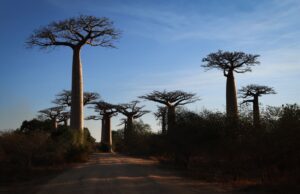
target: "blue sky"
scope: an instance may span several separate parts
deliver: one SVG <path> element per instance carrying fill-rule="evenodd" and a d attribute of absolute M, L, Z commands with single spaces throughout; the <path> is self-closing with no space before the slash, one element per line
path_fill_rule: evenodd
<path fill-rule="evenodd" d="M 0 74 L 0 129 L 13 129 L 19 127 L 23 120 L 32 118 L 37 115 L 37 111 L 52 106 L 51 101 L 57 93 L 64 89 L 69 89 L 71 84 L 71 50 L 63 47 L 47 51 L 42 51 L 38 49 L 26 49 L 24 43 L 26 39 L 36 28 L 46 25 L 52 21 L 60 20 L 83 14 L 109 17 L 122 32 L 120 40 L 116 43 L 117 49 L 98 48 L 86 46 L 82 52 L 83 73 L 85 90 L 99 92 L 104 100 L 114 103 L 122 103 L 135 100 L 137 96 L 145 94 L 154 90 L 171 90 L 178 89 L 196 93 L 202 100 L 187 107 L 192 110 L 199 111 L 204 108 L 223 111 L 225 107 L 225 78 L 219 70 L 205 71 L 200 67 L 201 59 L 210 53 L 218 50 L 239 51 L 260 55 L 261 64 L 253 68 L 253 72 L 244 74 L 236 74 L 237 88 L 253 83 L 273 86 L 279 94 L 261 97 L 262 105 L 280 105 L 286 103 L 300 103 L 300 57 L 300 1 L 296 0 L 198 0 L 146 1 L 138 0 L 134 1 L 116 0 L 88 0 L 84 1 L 76 0 L 1 0 L 0 5 L 0 21 L 1 25 L 0 38 L 1 69 Z M 93 135 L 98 139 L 100 135 L 100 121 L 89 121 L 85 124 L 90 128 Z M 158 129 L 152 113 L 143 117 L 144 122 L 151 124 L 154 130 Z M 142 101 L 148 110 L 155 110 L 156 103 Z M 113 126 L 119 123 L 118 117 L 113 119 Z M 92 110 L 86 110 L 86 115 L 90 114 Z"/>

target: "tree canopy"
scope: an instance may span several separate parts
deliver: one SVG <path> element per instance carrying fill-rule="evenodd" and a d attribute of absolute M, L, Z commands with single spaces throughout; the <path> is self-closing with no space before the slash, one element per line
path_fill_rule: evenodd
<path fill-rule="evenodd" d="M 126 116 L 131 116 L 135 119 L 140 117 L 149 112 L 148 110 L 141 110 L 145 107 L 143 106 L 138 106 L 139 101 L 135 100 L 137 101 L 131 101 L 130 103 L 120 104 L 117 107 L 118 112 L 119 112 Z"/>
<path fill-rule="evenodd" d="M 165 90 L 161 92 L 159 91 L 154 91 L 146 95 L 138 97 L 144 99 L 164 104 L 167 106 L 174 106 L 183 105 L 187 104 L 192 103 L 199 100 L 199 98 L 193 93 L 189 93 L 178 90 L 172 91 L 167 91 Z"/>
<path fill-rule="evenodd" d="M 98 17 L 85 15 L 81 15 L 78 17 L 74 17 L 56 22 L 53 22 L 46 26 L 38 29 L 30 36 L 26 42 L 27 46 L 30 47 L 37 46 L 41 48 L 45 48 L 59 46 L 68 46 L 72 48 L 80 47 L 86 44 L 91 46 L 114 47 L 113 41 L 119 38 L 120 32 L 113 27 L 113 22 L 105 17 Z"/>
<path fill-rule="evenodd" d="M 52 101 L 55 104 L 63 106 L 71 106 L 71 91 L 67 90 L 63 90 L 63 91 L 59 93 L 56 95 L 56 99 Z M 99 94 L 95 92 L 84 92 L 83 95 L 83 105 L 92 104 L 98 99 L 101 98 Z"/>
<path fill-rule="evenodd" d="M 242 102 L 248 102 L 253 101 L 248 97 L 258 97 L 262 95 L 269 94 L 276 94 L 275 90 L 271 87 L 266 86 L 262 85 L 251 84 L 241 88 L 241 89 L 239 90 L 240 98 L 246 99 Z"/>
<path fill-rule="evenodd" d="M 261 63 L 256 59 L 260 56 L 258 55 L 247 54 L 243 52 L 231 52 L 219 50 L 218 52 L 212 53 L 208 55 L 204 58 L 201 61 L 205 63 L 201 65 L 201 66 L 208 70 L 214 68 L 218 69 L 223 70 L 224 76 L 228 76 L 228 71 L 233 71 L 237 73 L 243 73 L 251 71 L 251 66 L 253 66 Z"/>

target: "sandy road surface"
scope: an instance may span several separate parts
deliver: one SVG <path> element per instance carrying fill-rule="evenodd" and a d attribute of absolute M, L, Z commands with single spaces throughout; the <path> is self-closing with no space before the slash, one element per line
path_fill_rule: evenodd
<path fill-rule="evenodd" d="M 38 194 L 139 194 L 156 194 L 160 193 L 165 194 L 192 194 L 196 193 L 207 194 L 229 193 L 216 184 L 212 184 L 189 180 L 177 176 L 172 172 L 170 172 L 157 168 L 155 161 L 130 157 L 114 154 L 93 154 L 88 163 L 78 165 L 72 169 L 67 171 L 53 179 L 38 189 Z"/>

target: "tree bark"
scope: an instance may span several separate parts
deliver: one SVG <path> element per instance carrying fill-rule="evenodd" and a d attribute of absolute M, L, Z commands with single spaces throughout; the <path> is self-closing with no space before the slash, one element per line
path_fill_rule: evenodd
<path fill-rule="evenodd" d="M 79 144 L 83 144 L 83 84 L 82 69 L 82 65 L 80 59 L 80 48 L 75 47 L 77 48 L 73 48 L 73 55 L 72 76 L 72 82 L 71 103 L 71 111 L 70 124 L 70 128 L 79 132 L 79 136 L 78 140 L 77 140 Z"/>
<path fill-rule="evenodd" d="M 112 141 L 111 126 L 111 118 L 112 117 L 108 116 L 106 118 L 106 139 L 105 141 L 109 149 L 109 152 L 112 152 Z"/>
<path fill-rule="evenodd" d="M 175 111 L 175 107 L 173 106 L 168 106 L 168 119 L 167 117 L 168 121 L 168 130 L 167 132 L 169 133 L 173 130 L 175 126 L 176 118 L 175 113 L 176 115 Z"/>
<path fill-rule="evenodd" d="M 57 129 L 57 123 L 56 118 L 54 119 L 52 119 L 52 125 L 53 129 Z"/>
<path fill-rule="evenodd" d="M 64 126 L 67 127 L 67 124 L 68 120 L 67 119 L 62 122 L 64 122 Z"/>
<path fill-rule="evenodd" d="M 112 150 L 112 143 L 111 126 L 111 119 L 109 115 L 103 115 L 102 122 L 102 128 L 101 139 L 101 143 L 107 146 L 109 150 L 107 151 L 111 152 Z"/>
<path fill-rule="evenodd" d="M 236 88 L 234 76 L 232 70 L 229 70 L 227 77 L 226 90 L 226 109 L 227 117 L 233 122 L 237 122 L 238 118 L 238 108 L 237 101 Z"/>
<path fill-rule="evenodd" d="M 253 103 L 253 124 L 255 127 L 259 127 L 260 125 L 260 118 L 259 105 L 258 96 L 254 96 Z"/>
<path fill-rule="evenodd" d="M 128 146 L 129 144 L 130 143 L 133 129 L 133 117 L 131 116 L 127 116 L 127 125 L 125 129 L 124 134 L 124 135 L 125 142 Z"/>
<path fill-rule="evenodd" d="M 106 128 L 106 120 L 103 115 L 102 119 L 102 123 L 101 134 L 101 142 L 104 143 L 105 143 L 106 131 L 107 131 Z"/>
<path fill-rule="evenodd" d="M 166 116 L 164 113 L 162 116 L 162 134 L 166 134 L 167 131 L 166 126 L 167 122 L 166 124 Z"/>

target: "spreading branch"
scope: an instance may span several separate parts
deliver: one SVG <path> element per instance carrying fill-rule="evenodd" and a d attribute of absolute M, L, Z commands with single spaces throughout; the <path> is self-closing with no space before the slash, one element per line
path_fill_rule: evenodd
<path fill-rule="evenodd" d="M 255 98 L 263 95 L 272 94 L 276 94 L 275 90 L 271 87 L 260 85 L 252 84 L 241 88 L 239 91 L 239 97 L 244 99 L 242 103 L 253 102 L 253 98 Z"/>
<path fill-rule="evenodd" d="M 118 112 L 119 112 L 124 115 L 128 117 L 132 117 L 132 118 L 136 119 L 144 115 L 145 114 L 151 112 L 147 110 L 141 110 L 145 107 L 143 106 L 138 106 L 139 101 L 132 101 L 132 102 L 124 104 L 119 104 L 117 107 Z"/>
<path fill-rule="evenodd" d="M 46 48 L 60 46 L 67 46 L 73 48 L 80 47 L 86 44 L 93 46 L 114 47 L 113 42 L 120 37 L 120 32 L 113 27 L 113 22 L 107 18 L 103 17 L 98 17 L 85 15 L 81 15 L 78 17 L 73 17 L 69 19 L 51 23 L 45 27 L 42 27 L 34 31 L 34 33 L 27 39 L 26 44 L 28 47 L 32 47 L 37 46 L 41 48 Z"/>
<path fill-rule="evenodd" d="M 251 71 L 251 66 L 253 66 L 261 63 L 257 60 L 259 56 L 260 55 L 245 54 L 247 53 L 241 52 L 231 52 L 219 50 L 218 52 L 209 54 L 208 56 L 202 59 L 203 64 L 201 66 L 205 68 L 206 70 L 215 69 L 213 68 L 219 69 L 223 71 L 223 75 L 227 77 L 230 71 L 238 73 L 243 73 Z"/>
<path fill-rule="evenodd" d="M 165 90 L 161 92 L 159 91 L 154 91 L 149 94 L 142 96 L 138 97 L 140 98 L 156 102 L 163 104 L 169 107 L 171 106 L 175 107 L 180 105 L 184 105 L 195 102 L 199 100 L 201 100 L 193 93 L 189 93 L 178 90 L 169 92 Z"/>
<path fill-rule="evenodd" d="M 67 90 L 63 90 L 63 91 L 59 93 L 56 95 L 56 99 L 52 101 L 55 104 L 62 106 L 71 106 L 71 91 Z M 94 92 L 84 92 L 83 97 L 83 104 L 85 105 L 92 104 L 97 101 L 100 97 L 101 98 L 99 94 Z"/>

